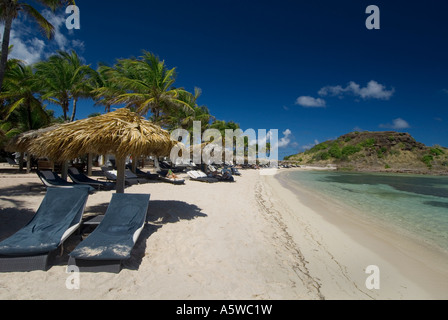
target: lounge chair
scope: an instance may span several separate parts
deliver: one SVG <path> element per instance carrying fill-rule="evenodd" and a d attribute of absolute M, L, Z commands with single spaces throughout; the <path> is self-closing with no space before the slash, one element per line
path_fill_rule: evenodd
<path fill-rule="evenodd" d="M 62 188 L 84 187 L 86 186 L 84 185 L 83 185 L 75 183 L 71 183 L 64 180 L 58 176 L 55 172 L 47 170 L 41 170 L 43 171 L 37 170 L 37 174 L 43 183 L 47 188 L 51 187 Z M 94 191 L 94 188 L 88 186 L 90 191 Z"/>
<path fill-rule="evenodd" d="M 81 224 L 83 214 L 89 194 L 89 188 L 83 187 L 79 188 L 64 189 L 62 188 L 48 188 L 45 196 L 38 210 L 32 219 L 27 225 L 12 236 L 4 241 L 0 242 L 0 272 L 27 272 L 37 270 L 47 271 L 48 259 L 49 255 L 63 245 L 64 241 L 72 234 L 76 231 Z"/>
<path fill-rule="evenodd" d="M 229 169 L 231 170 L 233 176 L 234 175 L 241 176 L 241 174 L 238 169 L 234 167 L 230 167 Z"/>
<path fill-rule="evenodd" d="M 162 161 L 159 165 L 161 169 L 170 170 L 174 173 L 180 173 L 184 171 L 184 168 L 176 168 L 175 166 L 170 164 L 166 161 Z"/>
<path fill-rule="evenodd" d="M 20 164 L 16 163 L 16 161 L 11 158 L 7 157 L 6 159 L 9 165 L 13 166 L 17 166 Z"/>
<path fill-rule="evenodd" d="M 160 177 L 159 176 L 158 174 L 154 174 L 148 171 L 149 172 L 145 172 L 137 168 L 136 169 L 136 174 L 138 178 L 141 178 L 149 180 L 156 180 Z M 131 169 L 132 168 L 128 165 L 127 164 L 127 169 Z"/>
<path fill-rule="evenodd" d="M 139 177 L 130 170 L 128 169 L 126 169 L 125 172 L 125 179 L 127 180 L 136 181 L 140 184 L 143 184 L 148 182 L 146 178 L 141 178 Z"/>
<path fill-rule="evenodd" d="M 190 180 L 202 182 L 213 183 L 218 182 L 219 180 L 215 178 L 209 177 L 204 173 L 201 171 L 195 170 L 191 170 L 193 171 L 188 171 L 187 174 L 189 175 L 190 179 Z"/>
<path fill-rule="evenodd" d="M 160 173 L 159 180 L 165 182 L 178 185 L 181 185 L 185 183 L 185 179 L 172 177 L 169 173 L 169 170 L 165 171 L 166 170 L 161 170 Z"/>
<path fill-rule="evenodd" d="M 145 172 L 137 168 L 136 171 L 137 176 L 141 178 L 145 178 L 149 180 L 155 180 L 159 178 L 159 176 L 158 174 L 149 172 Z"/>
<path fill-rule="evenodd" d="M 105 167 L 103 167 L 101 168 L 104 174 L 108 181 L 111 181 L 116 182 L 117 178 L 117 170 L 112 170 Z M 125 185 L 129 186 L 131 185 L 138 184 L 139 182 L 139 180 L 126 177 L 126 173 L 125 176 Z"/>
<path fill-rule="evenodd" d="M 119 273 L 121 269 L 121 265 L 123 261 L 130 259 L 132 250 L 135 245 L 146 222 L 146 217 L 150 198 L 150 194 L 113 194 L 111 201 L 104 217 L 96 229 L 69 254 L 69 265 L 76 265 L 81 272 L 106 272 Z"/>
<path fill-rule="evenodd" d="M 100 181 L 94 180 L 83 174 L 79 172 L 77 168 L 72 167 L 68 169 L 68 174 L 71 179 L 74 183 L 84 185 L 88 185 L 99 190 L 103 189 L 104 190 L 111 190 L 115 187 L 114 183 Z"/>
<path fill-rule="evenodd" d="M 223 182 L 233 182 L 235 181 L 233 175 L 232 177 L 232 173 L 230 169 L 223 169 L 221 172 L 221 174 L 218 179 Z"/>

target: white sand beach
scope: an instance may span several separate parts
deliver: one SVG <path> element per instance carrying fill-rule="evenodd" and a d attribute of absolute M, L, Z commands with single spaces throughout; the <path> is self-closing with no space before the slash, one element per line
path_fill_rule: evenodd
<path fill-rule="evenodd" d="M 184 300 L 207 299 L 265 300 L 294 299 L 448 299 L 448 261 L 405 241 L 394 243 L 372 226 L 361 225 L 346 212 L 331 220 L 326 218 L 327 203 L 307 197 L 308 201 L 301 201 L 291 189 L 285 188 L 275 176 L 262 176 L 258 170 L 242 170 L 235 183 L 203 183 L 186 179 L 185 186 L 156 182 L 128 187 L 126 193 L 151 193 L 147 226 L 143 231 L 130 260 L 126 262 L 119 274 L 97 273 L 80 273 L 80 289 L 70 291 L 66 286 L 67 253 L 79 242 L 79 236 L 71 237 L 65 247 L 67 252 L 61 257 L 55 257 L 49 270 L 24 273 L 0 273 L 0 299 L 155 299 Z M 45 193 L 36 175 L 0 173 L 0 240 L 4 239 L 24 226 L 40 205 Z M 90 215 L 104 213 L 114 191 L 101 191 L 89 196 L 85 214 Z M 368 276 L 364 269 L 370 265 L 377 265 L 381 271 L 381 289 L 369 291 L 364 284 Z M 342 211 L 340 207 L 331 207 L 335 211 Z"/>

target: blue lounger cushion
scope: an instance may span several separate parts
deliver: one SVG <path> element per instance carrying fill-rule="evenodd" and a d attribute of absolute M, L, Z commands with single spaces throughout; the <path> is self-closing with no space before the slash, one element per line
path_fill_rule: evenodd
<path fill-rule="evenodd" d="M 149 194 L 113 194 L 109 205 L 103 220 L 95 230 L 70 253 L 70 257 L 79 260 L 97 260 L 95 261 L 115 260 L 120 261 L 129 259 L 131 256 L 131 252 L 146 222 L 146 218 L 150 196 Z"/>
<path fill-rule="evenodd" d="M 89 194 L 89 188 L 73 188 L 69 189 L 63 188 L 48 188 L 45 196 L 38 210 L 32 219 L 27 225 L 12 236 L 4 241 L 0 242 L 0 256 L 10 256 L 14 257 L 46 254 L 57 249 L 81 224 L 83 214 Z"/>

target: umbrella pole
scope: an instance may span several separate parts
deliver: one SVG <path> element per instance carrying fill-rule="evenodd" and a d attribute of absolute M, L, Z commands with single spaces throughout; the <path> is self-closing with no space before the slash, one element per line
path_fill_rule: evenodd
<path fill-rule="evenodd" d="M 30 174 L 31 170 L 31 155 L 28 151 L 27 153 L 27 157 L 26 172 L 28 174 Z"/>
<path fill-rule="evenodd" d="M 134 173 L 135 175 L 136 171 L 138 164 L 138 157 L 134 156 L 132 158 L 132 164 L 131 168 L 133 173 Z"/>
<path fill-rule="evenodd" d="M 93 154 L 91 153 L 89 153 L 87 159 L 87 175 L 90 176 L 92 175 L 92 170 Z"/>
<path fill-rule="evenodd" d="M 116 193 L 124 194 L 125 184 L 125 166 L 126 162 L 125 158 L 120 158 L 116 157 L 117 176 L 116 185 Z"/>
<path fill-rule="evenodd" d="M 64 161 L 62 162 L 62 166 L 61 171 L 62 169 L 61 178 L 66 181 L 67 181 L 68 177 L 68 171 L 69 165 L 69 161 Z"/>
<path fill-rule="evenodd" d="M 155 171 L 157 172 L 161 171 L 161 169 L 159 163 L 158 156 L 155 156 L 154 163 Z"/>

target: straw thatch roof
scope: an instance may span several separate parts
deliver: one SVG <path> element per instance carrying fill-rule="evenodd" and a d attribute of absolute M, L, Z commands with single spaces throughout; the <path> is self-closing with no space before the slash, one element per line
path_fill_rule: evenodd
<path fill-rule="evenodd" d="M 151 155 L 161 156 L 165 155 L 169 155 L 172 147 L 178 142 L 171 140 L 169 133 L 158 126 L 146 120 L 142 117 L 126 108 L 95 117 L 61 125 L 55 129 L 44 134 L 34 140 L 31 146 L 30 151 L 35 155 L 47 157 L 53 160 L 70 160 L 79 156 L 90 153 L 101 154 L 112 154 L 119 158 L 125 158 L 130 155 L 136 156 Z"/>
<path fill-rule="evenodd" d="M 29 151 L 30 146 L 32 142 L 43 134 L 52 130 L 56 129 L 60 125 L 54 125 L 49 127 L 43 128 L 37 130 L 33 130 L 22 133 L 14 137 L 6 144 L 5 149 L 10 152 L 16 152 L 25 153 Z"/>

